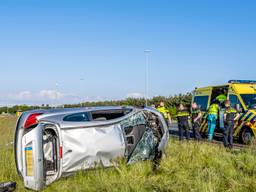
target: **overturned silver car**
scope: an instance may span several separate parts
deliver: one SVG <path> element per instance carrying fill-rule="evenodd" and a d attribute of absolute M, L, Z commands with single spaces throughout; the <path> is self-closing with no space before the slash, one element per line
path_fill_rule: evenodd
<path fill-rule="evenodd" d="M 69 175 L 77 171 L 95 168 L 98 166 L 109 167 L 114 165 L 117 159 L 124 158 L 130 164 L 137 161 L 146 160 L 153 160 L 161 154 L 167 144 L 169 136 L 168 132 L 168 128 L 164 119 L 160 113 L 155 110 L 150 108 L 118 107 L 95 107 L 93 108 L 57 109 L 28 111 L 22 114 L 17 123 L 15 138 L 15 154 L 17 170 L 20 176 L 23 178 L 25 187 L 35 190 L 39 190 L 55 181 L 61 177 Z"/>

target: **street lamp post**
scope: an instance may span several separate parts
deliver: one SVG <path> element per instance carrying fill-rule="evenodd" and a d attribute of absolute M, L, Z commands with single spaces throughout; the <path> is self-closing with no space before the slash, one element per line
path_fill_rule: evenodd
<path fill-rule="evenodd" d="M 79 81 L 80 81 L 80 85 L 81 93 L 83 92 L 83 85 L 82 87 L 84 80 L 84 78 L 80 78 Z M 80 98 L 80 107 L 83 107 L 83 94 Z"/>
<path fill-rule="evenodd" d="M 149 55 L 151 52 L 151 50 L 150 49 L 146 49 L 144 50 L 145 58 L 145 105 L 147 108 L 148 104 L 149 90 Z"/>
<path fill-rule="evenodd" d="M 59 104 L 58 99 L 58 91 L 59 83 L 57 82 L 55 82 L 55 98 L 56 104 L 55 108 L 59 107 L 58 106 L 58 102 Z"/>

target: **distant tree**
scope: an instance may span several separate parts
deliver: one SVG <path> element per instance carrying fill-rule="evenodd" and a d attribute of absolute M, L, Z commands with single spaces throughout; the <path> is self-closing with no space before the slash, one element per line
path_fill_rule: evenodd
<path fill-rule="evenodd" d="M 148 101 L 149 106 L 153 105 L 158 106 L 161 101 L 165 102 L 167 107 L 170 111 L 172 115 L 176 115 L 177 111 L 177 107 L 180 103 L 184 104 L 188 107 L 190 107 L 192 97 L 192 93 L 187 93 L 185 94 L 180 94 L 172 96 L 167 97 L 161 96 L 157 96 L 150 99 Z M 120 100 L 110 100 L 106 101 L 88 102 L 84 102 L 83 101 L 82 106 L 88 107 L 99 106 L 132 106 L 141 107 L 145 106 L 145 99 L 143 98 L 126 98 L 128 99 Z M 9 106 L 7 111 L 7 107 L 0 107 L 0 113 L 6 112 L 9 111 L 9 113 L 15 113 L 20 110 L 25 111 L 33 109 L 37 109 L 41 108 L 43 109 L 47 109 L 52 108 L 47 104 L 43 104 L 40 106 L 33 106 L 21 105 L 17 105 L 10 107 Z M 81 107 L 81 103 L 79 104 L 65 104 L 64 107 L 66 108 L 77 107 Z"/>

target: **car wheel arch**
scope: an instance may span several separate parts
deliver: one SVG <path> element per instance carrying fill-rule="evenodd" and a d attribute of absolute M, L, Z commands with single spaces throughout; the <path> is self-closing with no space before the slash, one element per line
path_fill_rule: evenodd
<path fill-rule="evenodd" d="M 241 143 L 245 144 L 249 144 L 251 143 L 253 138 L 255 138 L 255 136 L 251 128 L 250 127 L 245 125 L 243 128 L 242 126 L 242 128 L 239 135 L 239 139 Z"/>

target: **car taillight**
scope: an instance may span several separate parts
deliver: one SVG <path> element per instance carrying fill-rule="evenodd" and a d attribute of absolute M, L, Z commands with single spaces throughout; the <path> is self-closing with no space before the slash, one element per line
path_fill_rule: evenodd
<path fill-rule="evenodd" d="M 24 129 L 26 129 L 32 126 L 37 124 L 37 120 L 36 117 L 43 114 L 44 113 L 35 113 L 30 115 L 29 115 L 24 125 Z"/>

